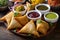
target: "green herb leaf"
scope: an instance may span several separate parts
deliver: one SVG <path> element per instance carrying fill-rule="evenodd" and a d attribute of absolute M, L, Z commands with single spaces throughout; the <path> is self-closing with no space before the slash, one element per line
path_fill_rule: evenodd
<path fill-rule="evenodd" d="M 28 36 L 31 36 L 31 34 L 28 34 Z"/>
<path fill-rule="evenodd" d="M 13 31 L 16 32 L 16 30 Z"/>
<path fill-rule="evenodd" d="M 42 23 L 42 20 L 37 20 L 37 23 Z"/>
<path fill-rule="evenodd" d="M 8 0 L 0 0 L 0 6 L 6 6 L 8 4 Z"/>
<path fill-rule="evenodd" d="M 49 23 L 52 28 L 53 24 L 54 23 Z"/>
<path fill-rule="evenodd" d="M 15 18 L 18 14 L 18 12 L 15 12 L 14 15 Z"/>

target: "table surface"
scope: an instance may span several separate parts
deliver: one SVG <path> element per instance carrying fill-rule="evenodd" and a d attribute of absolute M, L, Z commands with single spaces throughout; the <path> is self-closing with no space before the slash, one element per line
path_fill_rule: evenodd
<path fill-rule="evenodd" d="M 0 40 L 60 40 L 60 23 L 59 25 L 60 21 L 58 21 L 58 23 L 56 27 L 50 34 L 45 37 L 37 39 L 35 38 L 27 38 L 19 36 L 16 35 L 12 33 L 8 30 L 5 28 L 5 24 L 1 22 L 0 23 Z M 4 16 L 6 13 L 4 12 L 0 12 L 0 17 Z M 7 11 L 6 10 L 6 12 L 7 12 Z M 59 13 L 59 15 L 60 15 L 60 14 Z M 60 19 L 59 18 L 59 20 L 60 20 Z"/>

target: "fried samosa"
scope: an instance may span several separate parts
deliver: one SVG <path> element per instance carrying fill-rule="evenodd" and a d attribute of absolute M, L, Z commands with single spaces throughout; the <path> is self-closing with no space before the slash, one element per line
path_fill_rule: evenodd
<path fill-rule="evenodd" d="M 9 12 L 8 14 L 1 18 L 0 17 L 0 21 L 6 21 L 8 24 L 9 25 L 11 20 L 14 13 L 13 12 Z"/>
<path fill-rule="evenodd" d="M 7 28 L 8 30 L 16 28 L 21 28 L 22 26 L 22 25 L 18 23 L 20 22 L 17 22 L 14 18 L 13 16 L 10 24 Z"/>
<path fill-rule="evenodd" d="M 29 20 L 28 19 L 26 15 L 23 16 L 14 18 L 18 21 L 18 22 L 24 26 L 25 24 L 26 26 L 26 22 L 27 24 Z"/>
<path fill-rule="evenodd" d="M 33 34 L 35 36 L 40 37 L 40 36 L 36 30 L 35 25 L 33 20 L 32 20 L 26 24 L 19 32 L 20 33 L 24 33 Z"/>
<path fill-rule="evenodd" d="M 16 17 L 18 17 L 23 16 L 19 13 L 9 12 L 9 13 L 4 16 L 5 17 L 0 18 L 0 21 L 6 21 L 8 25 L 9 25 L 13 16 Z"/>
<path fill-rule="evenodd" d="M 49 27 L 48 23 L 44 21 L 39 19 L 38 21 L 37 19 L 37 31 L 43 34 L 44 35 L 46 35 L 47 31 L 48 31 Z"/>
<path fill-rule="evenodd" d="M 28 3 L 30 2 L 26 2 L 27 10 L 28 11 L 33 10 L 35 7 L 35 5 L 33 4 Z"/>

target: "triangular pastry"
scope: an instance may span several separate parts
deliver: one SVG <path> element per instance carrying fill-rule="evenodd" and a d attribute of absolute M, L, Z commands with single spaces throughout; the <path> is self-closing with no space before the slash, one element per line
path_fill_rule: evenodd
<path fill-rule="evenodd" d="M 14 17 L 18 17 L 23 16 L 19 13 L 15 13 L 11 11 L 12 12 L 10 12 L 4 16 L 5 17 L 0 18 L 0 21 L 6 21 L 9 26 L 11 20 L 14 15 Z"/>
<path fill-rule="evenodd" d="M 47 31 L 48 31 L 49 27 L 48 23 L 44 21 L 39 19 L 38 21 L 37 19 L 37 31 L 38 31 L 44 35 L 46 35 Z"/>
<path fill-rule="evenodd" d="M 31 4 L 28 2 L 26 2 L 27 10 L 28 11 L 33 10 L 35 8 L 35 4 Z"/>
<path fill-rule="evenodd" d="M 32 20 L 26 24 L 19 32 L 20 33 L 26 33 L 33 34 L 35 36 L 40 37 L 40 36 L 36 30 L 35 27 L 34 21 Z"/>
<path fill-rule="evenodd" d="M 0 17 L 0 21 L 6 21 L 8 24 L 9 25 L 11 20 L 14 13 L 13 12 L 9 12 L 8 14 L 1 18 Z"/>
<path fill-rule="evenodd" d="M 25 24 L 26 26 L 26 22 L 27 24 L 29 20 L 28 19 L 26 15 L 23 16 L 14 18 L 18 21 L 18 22 L 24 26 Z"/>
<path fill-rule="evenodd" d="M 22 25 L 18 23 L 20 22 L 17 22 L 14 18 L 13 16 L 10 24 L 7 28 L 8 30 L 16 28 L 21 28 L 22 26 Z"/>

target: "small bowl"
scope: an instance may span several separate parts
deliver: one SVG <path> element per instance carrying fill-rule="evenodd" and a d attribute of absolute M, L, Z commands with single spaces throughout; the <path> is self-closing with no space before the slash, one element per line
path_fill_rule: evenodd
<path fill-rule="evenodd" d="M 24 15 L 26 12 L 26 6 L 23 5 L 25 9 L 24 11 L 21 11 L 17 13 L 21 13 L 21 15 Z M 13 12 L 17 12 L 17 11 L 14 10 L 16 6 L 20 6 L 18 4 L 13 7 Z"/>
<path fill-rule="evenodd" d="M 59 17 L 59 15 L 57 13 L 53 12 L 49 12 L 45 14 L 44 15 L 44 19 L 48 22 L 54 23 L 58 21 Z M 51 13 L 52 13 L 56 15 L 57 17 L 53 19 L 50 19 L 45 16 L 50 13 Z"/>
<path fill-rule="evenodd" d="M 28 18 L 33 20 L 36 21 L 36 20 L 41 18 L 42 15 L 41 12 L 39 12 L 35 10 L 30 10 L 32 11 L 28 11 L 26 14 Z M 28 16 L 30 12 L 31 13 L 32 12 L 36 12 L 39 13 L 39 16 L 35 18 L 32 18 Z"/>
<path fill-rule="evenodd" d="M 19 3 L 23 3 L 27 0 L 23 0 L 22 2 Z"/>
<path fill-rule="evenodd" d="M 2 6 L 1 8 L 0 6 L 0 11 L 5 11 L 7 8 L 7 6 Z"/>
<path fill-rule="evenodd" d="M 19 3 L 23 3 L 27 0 L 24 0 Z M 8 1 L 15 2 L 14 0 L 10 0 Z M 20 1 L 15 1 L 18 2 Z"/>
<path fill-rule="evenodd" d="M 39 4 L 35 6 L 35 10 L 39 11 L 43 14 L 44 14 L 50 11 L 50 6 L 47 4 Z M 46 10 L 38 10 L 37 7 L 40 6 L 43 5 L 49 8 Z"/>

